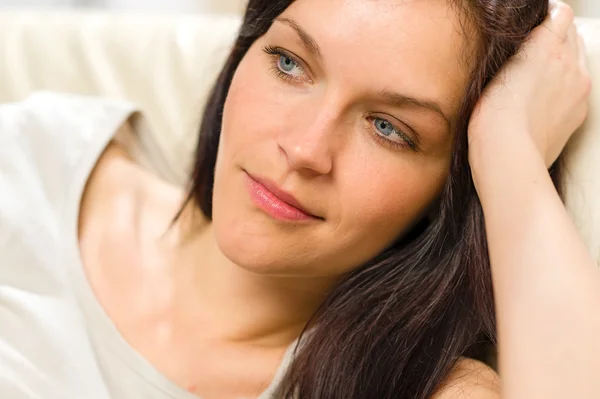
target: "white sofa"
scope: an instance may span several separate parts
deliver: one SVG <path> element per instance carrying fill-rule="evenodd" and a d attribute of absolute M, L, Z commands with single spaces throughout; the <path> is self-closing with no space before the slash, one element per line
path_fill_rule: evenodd
<path fill-rule="evenodd" d="M 226 56 L 240 22 L 237 16 L 193 15 L 157 15 L 138 13 L 112 14 L 97 12 L 21 10 L 0 10 L 0 102 L 21 99 L 32 91 L 44 89 L 123 98 L 136 102 L 147 116 L 167 159 L 179 173 L 176 183 L 185 181 L 194 145 L 201 110 L 206 94 Z M 600 20 L 580 19 L 578 24 L 587 44 L 590 67 L 595 85 L 592 96 L 591 113 L 585 125 L 570 143 L 566 155 L 567 166 L 565 190 L 567 205 L 593 256 L 600 262 Z"/>

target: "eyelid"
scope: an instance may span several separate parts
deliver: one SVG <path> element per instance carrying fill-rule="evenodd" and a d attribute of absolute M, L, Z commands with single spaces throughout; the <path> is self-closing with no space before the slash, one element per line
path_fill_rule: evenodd
<path fill-rule="evenodd" d="M 406 133 L 406 129 L 397 129 L 401 134 L 401 135 L 407 142 L 411 148 L 412 149 L 416 151 L 420 148 L 419 147 L 417 140 L 413 138 L 410 134 Z"/>
<path fill-rule="evenodd" d="M 375 119 L 381 119 L 386 121 L 397 131 L 398 135 L 403 141 L 403 143 L 399 143 L 386 138 L 375 132 L 374 133 L 378 139 L 390 146 L 397 147 L 407 147 L 415 152 L 419 152 L 419 137 L 409 125 L 405 128 L 398 128 L 399 123 L 405 125 L 396 118 L 390 115 L 378 115 L 372 114 L 366 116 L 370 123 L 371 129 L 377 130 L 372 122 Z M 307 76 L 309 82 L 313 82 L 310 74 L 310 68 L 303 59 L 292 52 L 278 46 L 266 45 L 262 50 L 272 58 L 273 66 L 273 71 L 277 74 L 280 79 L 288 80 L 291 83 L 298 83 L 302 80 L 292 75 L 288 74 L 283 71 L 276 65 L 277 61 L 275 58 L 281 56 L 289 58 L 300 67 Z M 392 121 L 397 120 L 398 124 Z M 407 135 L 406 130 L 410 131 Z"/>
<path fill-rule="evenodd" d="M 299 65 L 308 76 L 311 81 L 313 80 L 312 78 L 313 74 L 312 70 L 308 64 L 303 60 L 303 58 L 290 51 L 279 46 L 274 46 L 268 45 L 264 47 L 264 51 L 268 54 L 273 56 L 277 55 L 281 55 L 287 57 L 291 59 Z"/>
<path fill-rule="evenodd" d="M 417 138 L 412 138 L 417 136 L 411 128 L 407 126 L 406 129 L 398 127 L 398 123 L 395 123 L 389 119 L 397 119 L 390 116 L 374 115 L 370 115 L 366 118 L 369 120 L 371 127 L 376 130 L 375 126 L 373 125 L 373 121 L 377 119 L 385 120 L 395 129 L 399 137 L 405 142 L 402 144 L 386 138 L 376 132 L 375 133 L 378 137 L 394 146 L 408 146 L 411 150 L 416 152 L 419 151 L 419 143 Z M 406 132 L 408 129 L 412 135 Z"/>

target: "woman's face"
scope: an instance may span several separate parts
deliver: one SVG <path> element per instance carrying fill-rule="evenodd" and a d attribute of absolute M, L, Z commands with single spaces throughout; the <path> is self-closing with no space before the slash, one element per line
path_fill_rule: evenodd
<path fill-rule="evenodd" d="M 453 138 L 451 132 L 468 79 L 468 67 L 465 61 L 466 43 L 459 13 L 445 0 L 327 0 L 297 0 L 275 21 L 269 31 L 253 44 L 237 69 L 225 105 L 214 185 L 213 218 L 218 244 L 227 257 L 240 266 L 257 273 L 292 276 L 336 276 L 351 270 L 378 254 L 426 215 L 441 190 L 449 171 Z"/>

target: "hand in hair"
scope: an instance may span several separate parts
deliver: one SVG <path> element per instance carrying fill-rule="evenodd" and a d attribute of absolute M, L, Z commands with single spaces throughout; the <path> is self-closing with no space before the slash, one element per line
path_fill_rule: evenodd
<path fill-rule="evenodd" d="M 491 148 L 497 148 L 494 142 L 498 140 L 510 140 L 519 146 L 523 138 L 531 139 L 548 167 L 556 160 L 571 135 L 583 123 L 588 111 L 588 99 L 591 89 L 591 81 L 586 64 L 584 44 L 573 23 L 574 17 L 573 11 L 567 4 L 555 2 L 547 19 L 531 33 L 530 38 L 521 49 L 518 54 L 509 61 L 486 89 L 476 108 L 470 123 L 469 136 L 471 147 L 483 152 L 489 143 Z M 470 157 L 478 155 L 473 150 Z M 520 137 L 525 132 L 527 137 Z"/>
<path fill-rule="evenodd" d="M 469 155 L 474 183 L 483 209 L 494 291 L 498 337 L 498 352 L 502 398 L 517 399 L 531 399 L 600 398 L 600 340 L 600 273 L 573 224 L 550 178 L 547 167 L 555 161 L 569 138 L 586 117 L 590 83 L 583 56 L 583 46 L 573 25 L 573 11 L 567 6 L 559 2 L 541 27 L 534 30 L 523 49 L 488 87 L 470 124 L 469 139 Z"/>

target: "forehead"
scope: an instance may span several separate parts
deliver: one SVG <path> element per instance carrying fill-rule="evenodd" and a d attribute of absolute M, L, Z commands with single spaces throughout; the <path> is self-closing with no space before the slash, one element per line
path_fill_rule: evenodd
<path fill-rule="evenodd" d="M 461 97 L 467 83 L 469 68 L 465 58 L 470 42 L 466 40 L 462 15 L 450 0 L 297 0 L 281 15 L 293 20 L 303 27 L 317 42 L 323 54 L 324 66 L 330 75 L 336 75 L 349 87 L 360 88 L 367 85 L 375 90 L 390 89 L 408 94 L 423 96 L 438 100 L 449 114 L 454 114 L 457 100 Z"/>

